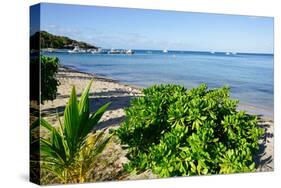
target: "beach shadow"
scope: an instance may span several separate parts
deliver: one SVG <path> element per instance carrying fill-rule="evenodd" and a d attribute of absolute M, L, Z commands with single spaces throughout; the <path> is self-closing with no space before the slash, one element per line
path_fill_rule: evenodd
<path fill-rule="evenodd" d="M 113 91 L 108 91 L 95 93 L 91 93 L 89 94 L 90 98 L 89 97 L 90 107 L 90 111 L 93 112 L 97 111 L 98 109 L 104 105 L 109 102 L 111 102 L 110 106 L 106 109 L 112 111 L 126 108 L 130 106 L 130 101 L 135 98 L 137 97 L 135 96 L 129 96 L 125 94 L 129 94 L 128 91 L 120 90 L 115 90 Z M 41 111 L 42 117 L 47 116 L 59 114 L 61 116 L 63 115 L 66 105 L 62 105 L 64 106 L 59 106 L 51 108 L 48 108 Z M 111 126 L 117 125 L 121 123 L 124 119 L 125 118 L 123 115 L 122 117 L 112 118 L 109 119 L 100 123 L 99 122 L 98 129 L 100 129 L 105 128 Z M 64 96 L 60 95 L 56 98 L 61 98 L 68 97 L 69 99 L 69 96 Z M 101 97 L 95 97 L 97 96 L 103 96 Z"/>
<path fill-rule="evenodd" d="M 259 127 L 263 129 L 265 131 L 264 134 L 260 139 L 261 142 L 259 146 L 259 150 L 258 151 L 254 157 L 254 160 L 257 165 L 258 168 L 264 168 L 262 167 L 272 168 L 271 165 L 272 167 L 271 163 L 273 163 L 273 153 L 269 155 L 266 153 L 267 143 L 269 139 L 274 137 L 274 134 L 269 131 L 270 126 L 269 122 L 274 122 L 272 121 L 266 121 L 262 119 L 262 115 L 258 115 L 258 121 Z M 267 157 L 265 156 L 268 155 Z"/>
<path fill-rule="evenodd" d="M 62 106 L 55 107 L 53 108 L 49 108 L 42 110 L 41 109 L 41 113 L 42 117 L 45 117 L 51 115 L 55 115 L 57 114 L 61 116 L 62 115 L 63 115 L 64 110 L 66 106 L 64 105 Z"/>
<path fill-rule="evenodd" d="M 129 96 L 128 93 L 129 95 L 128 91 L 120 90 L 115 90 L 113 91 L 108 91 L 95 93 L 91 93 L 90 96 L 90 102 L 91 112 L 93 112 L 99 109 L 100 107 L 109 102 L 111 102 L 111 103 L 107 110 L 113 110 L 122 109 L 126 108 L 130 106 L 130 101 L 138 96 Z M 102 96 L 100 97 L 95 97 L 97 96 Z"/>
<path fill-rule="evenodd" d="M 90 111 L 93 112 L 97 111 L 98 109 L 104 105 L 109 102 L 111 102 L 110 106 L 106 109 L 109 110 L 116 110 L 121 108 L 123 109 L 130 106 L 130 100 L 134 98 L 135 97 L 129 96 L 119 96 L 117 97 L 106 97 L 90 98 Z M 62 106 L 55 107 L 53 108 L 48 108 L 40 111 L 42 116 L 53 115 L 57 114 L 62 115 L 66 106 L 64 105 Z"/>
<path fill-rule="evenodd" d="M 106 109 L 108 110 L 112 110 L 123 109 L 127 107 L 129 107 L 130 101 L 133 97 L 129 96 L 119 96 L 117 97 L 107 97 L 91 98 L 90 101 L 90 110 L 91 112 L 95 112 L 97 110 L 105 104 L 109 102 L 111 102 L 110 106 Z"/>
<path fill-rule="evenodd" d="M 269 138 L 273 138 L 274 134 L 269 131 L 270 126 L 272 126 L 269 124 L 274 122 L 271 120 L 266 120 L 268 121 L 263 120 L 263 115 L 257 115 L 258 119 L 258 123 L 260 128 L 264 129 L 265 132 L 262 138 L 261 138 L 265 143 L 268 139 Z"/>
<path fill-rule="evenodd" d="M 123 95 L 127 95 L 132 92 L 130 92 L 122 89 L 114 89 L 116 90 L 107 91 L 95 92 L 89 93 L 89 97 L 92 98 L 96 98 L 96 96 L 110 97 Z M 57 94 L 59 95 L 55 98 L 58 99 L 70 98 L 70 95 L 65 95 Z M 78 98 L 82 96 L 81 95 L 83 94 L 79 93 L 77 95 Z M 135 94 L 137 94 L 136 92 Z"/>
<path fill-rule="evenodd" d="M 110 127 L 114 127 L 120 125 L 120 124 L 125 118 L 125 116 L 121 116 L 121 117 L 112 118 L 105 121 L 99 123 L 93 130 L 98 130 Z"/>

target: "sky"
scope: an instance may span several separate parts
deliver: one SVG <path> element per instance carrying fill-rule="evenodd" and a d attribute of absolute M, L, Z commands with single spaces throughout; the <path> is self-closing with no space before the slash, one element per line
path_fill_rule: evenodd
<path fill-rule="evenodd" d="M 138 9 L 118 8 L 60 4 L 49 4 L 43 3 L 41 6 L 41 30 L 47 31 L 53 34 L 67 36 L 73 39 L 83 41 L 104 48 L 143 49 L 159 49 L 197 51 L 211 51 L 259 53 L 273 53 L 274 43 L 274 19 L 270 17 L 244 16 L 219 14 L 197 13 L 188 12 L 168 11 Z"/>

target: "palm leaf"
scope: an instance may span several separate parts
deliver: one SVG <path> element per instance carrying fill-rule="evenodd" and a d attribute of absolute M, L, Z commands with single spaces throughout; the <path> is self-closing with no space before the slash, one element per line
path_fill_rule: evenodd
<path fill-rule="evenodd" d="M 85 89 L 82 94 L 79 102 L 78 103 L 75 87 L 72 88 L 70 98 L 64 112 L 64 123 L 62 124 L 59 117 L 60 128 L 58 130 L 42 118 L 39 123 L 48 130 L 51 134 L 49 139 L 42 139 L 40 140 L 42 163 L 45 168 L 48 171 L 59 178 L 63 178 L 67 182 L 83 181 L 85 179 L 81 175 L 87 173 L 83 170 L 89 170 L 89 165 L 84 164 L 84 162 L 91 164 L 93 163 L 95 156 L 102 152 L 109 140 L 111 136 L 104 136 L 104 132 L 95 135 L 95 139 L 88 148 L 87 141 L 88 135 L 100 119 L 110 104 L 110 103 L 105 104 L 90 116 L 89 92 L 91 87 L 92 80 Z"/>
<path fill-rule="evenodd" d="M 54 147 L 51 143 L 44 139 L 41 139 L 40 142 L 40 147 L 41 155 L 43 158 L 44 159 L 45 157 L 53 159 L 52 160 L 52 161 L 60 164 L 64 164 L 67 162 L 64 160 L 65 159 L 61 157 L 60 153 L 57 148 Z"/>
<path fill-rule="evenodd" d="M 68 158 L 67 153 L 65 147 L 63 136 L 59 134 L 57 130 L 55 129 L 53 129 L 52 134 L 52 144 L 57 150 L 57 151 L 62 159 L 65 161 L 67 161 Z"/>
<path fill-rule="evenodd" d="M 52 146 L 51 149 L 53 149 L 56 154 L 60 156 L 61 159 L 63 159 L 63 161 L 67 161 L 67 152 L 65 146 L 66 145 L 64 140 L 63 135 L 62 135 L 53 127 L 45 120 L 42 117 L 41 120 L 41 125 L 43 126 L 51 132 L 51 138 L 50 143 L 46 141 L 43 139 L 42 138 L 43 144 L 46 144 Z M 45 143 L 43 142 L 45 141 Z"/>
<path fill-rule="evenodd" d="M 48 123 L 45 119 L 41 118 L 40 119 L 40 124 L 44 127 L 50 131 L 52 131 L 54 129 L 53 126 Z"/>
<path fill-rule="evenodd" d="M 81 96 L 79 103 L 79 115 L 89 115 L 89 94 L 90 88 L 92 84 L 93 80 L 90 81 L 90 82 L 84 90 Z"/>
<path fill-rule="evenodd" d="M 83 160 L 80 166 L 80 177 L 82 176 L 84 178 L 80 178 L 80 182 L 81 181 L 84 181 L 90 174 L 88 173 L 91 173 L 91 168 L 92 170 L 95 163 L 92 161 L 95 161 L 97 156 L 102 153 L 102 152 L 108 143 L 111 137 L 111 135 L 108 135 L 103 131 L 100 132 L 98 134 L 98 132 L 87 137 L 84 147 L 81 150 L 81 157 Z"/>
<path fill-rule="evenodd" d="M 77 133 L 79 126 L 79 118 L 78 105 L 77 98 L 76 94 L 75 87 L 73 87 L 69 101 L 65 109 L 64 114 L 64 135 L 68 144 L 69 149 L 72 156 L 76 151 L 77 137 Z"/>
<path fill-rule="evenodd" d="M 79 129 L 77 135 L 78 133 L 78 137 L 79 141 L 83 140 L 83 136 L 81 135 L 85 125 L 86 125 L 89 119 L 90 110 L 89 105 L 89 93 L 91 85 L 93 81 L 91 80 L 87 87 L 84 90 L 81 97 L 78 105 L 79 109 L 80 123 Z"/>
<path fill-rule="evenodd" d="M 91 132 L 95 125 L 96 126 L 98 122 L 99 121 L 106 110 L 111 103 L 112 102 L 109 102 L 107 103 L 100 108 L 93 114 L 91 116 L 89 119 L 88 123 L 86 125 L 83 130 L 81 134 L 82 137 L 84 137 Z"/>

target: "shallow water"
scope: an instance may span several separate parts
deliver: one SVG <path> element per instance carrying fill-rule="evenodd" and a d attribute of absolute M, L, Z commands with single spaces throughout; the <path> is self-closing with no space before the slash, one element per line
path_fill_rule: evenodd
<path fill-rule="evenodd" d="M 265 54 L 238 54 L 226 55 L 225 53 L 191 52 L 169 51 L 167 54 L 160 51 L 137 50 L 135 54 L 131 55 L 127 55 L 117 54 L 113 55 L 107 54 L 71 54 L 64 52 L 59 52 L 45 53 L 45 55 L 52 56 L 57 56 L 60 60 L 61 64 L 73 67 L 82 71 L 93 73 L 99 75 L 106 76 L 124 83 L 145 87 L 155 84 L 164 83 L 173 83 L 183 85 L 188 88 L 194 87 L 201 83 L 207 83 L 210 88 L 220 87 L 228 84 L 231 88 L 231 97 L 240 100 L 244 107 L 250 106 L 254 113 L 262 114 L 273 118 L 273 55 Z"/>

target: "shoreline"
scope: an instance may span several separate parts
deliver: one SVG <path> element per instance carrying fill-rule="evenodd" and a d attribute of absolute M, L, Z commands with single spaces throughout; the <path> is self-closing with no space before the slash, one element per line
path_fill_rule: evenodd
<path fill-rule="evenodd" d="M 238 110 L 243 110 L 247 112 L 249 114 L 258 116 L 267 121 L 274 122 L 274 112 L 273 112 L 268 109 L 255 106 L 251 104 L 248 104 L 239 102 L 238 106 Z M 124 85 L 132 88 L 141 90 L 145 88 L 146 87 L 143 87 L 132 84 L 123 83 L 118 80 L 113 79 L 106 76 L 98 75 L 94 73 L 84 72 L 86 71 L 80 71 L 77 67 L 71 66 L 61 65 L 60 63 L 60 68 L 62 68 L 67 70 L 70 72 L 74 72 L 84 74 L 91 76 L 95 79 L 97 80 L 101 80 L 105 81 L 112 82 Z"/>
<path fill-rule="evenodd" d="M 85 74 L 93 77 L 94 79 L 107 81 L 110 82 L 118 83 L 123 85 L 125 86 L 132 87 L 132 88 L 141 90 L 145 88 L 143 87 L 132 84 L 129 84 L 123 83 L 118 80 L 113 79 L 106 76 L 100 75 L 93 73 L 91 73 L 79 70 L 79 69 L 73 66 L 69 67 L 71 66 L 61 65 L 60 63 L 59 67 L 67 70 L 70 72 Z"/>

